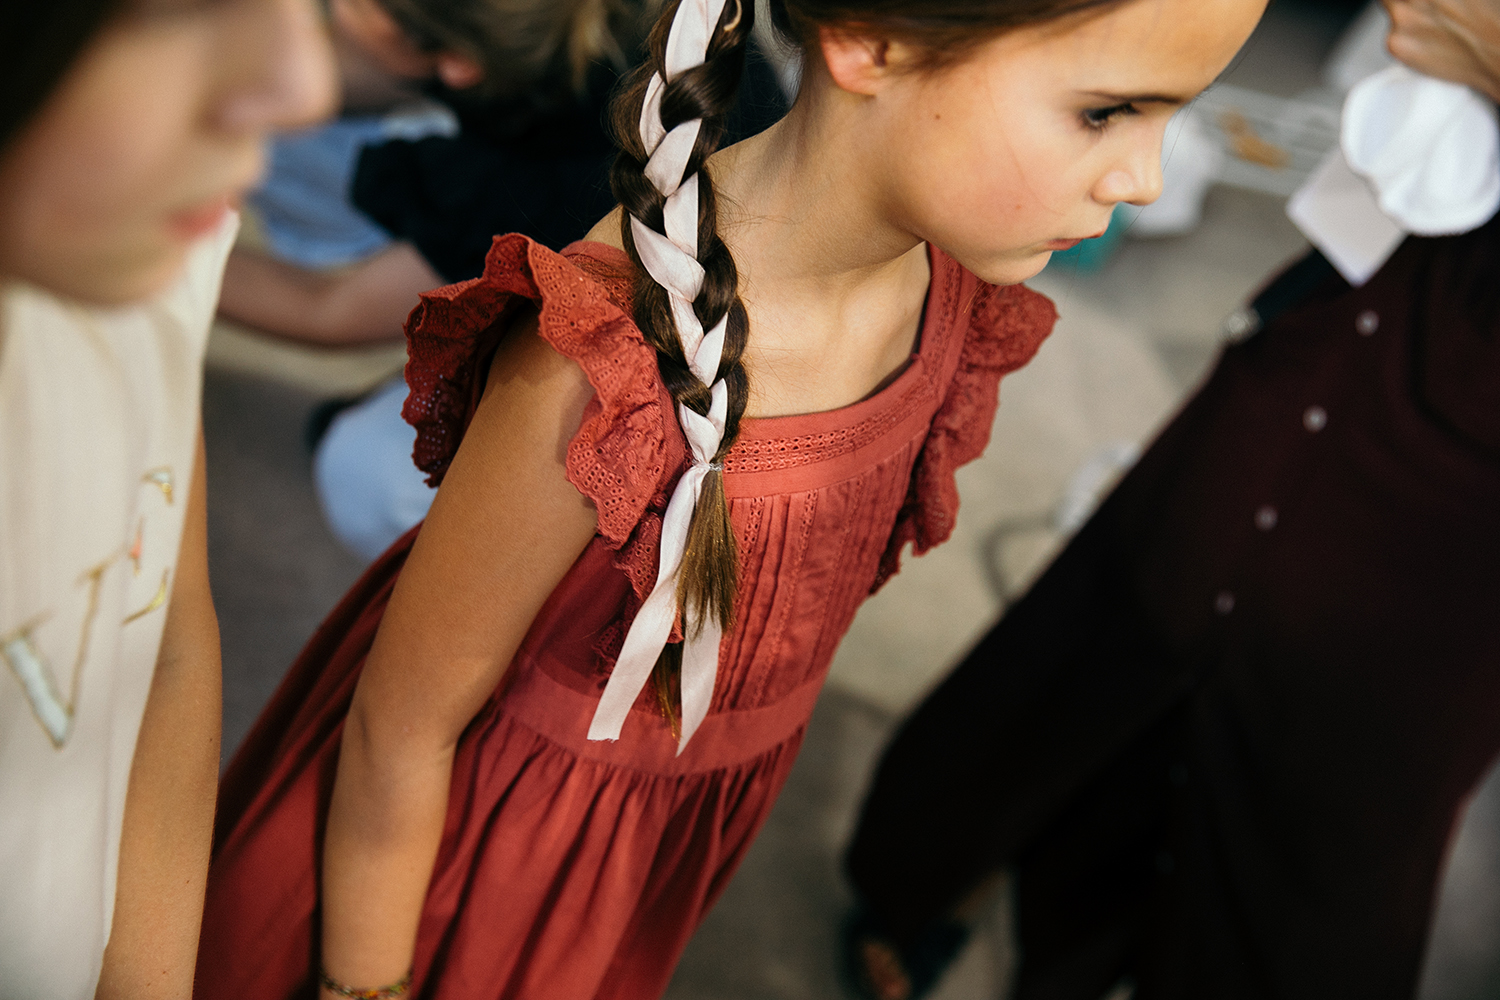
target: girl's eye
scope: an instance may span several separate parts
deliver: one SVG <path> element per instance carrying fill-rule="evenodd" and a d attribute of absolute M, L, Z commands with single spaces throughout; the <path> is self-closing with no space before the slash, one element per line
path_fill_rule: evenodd
<path fill-rule="evenodd" d="M 1139 113 L 1133 104 L 1126 103 L 1102 108 L 1090 109 L 1083 112 L 1083 121 L 1087 127 L 1098 130 L 1103 130 L 1114 118 L 1125 115 L 1133 115 Z"/>

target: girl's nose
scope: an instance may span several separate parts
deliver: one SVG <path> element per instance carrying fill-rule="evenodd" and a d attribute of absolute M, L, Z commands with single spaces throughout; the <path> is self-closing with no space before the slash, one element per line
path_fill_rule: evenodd
<path fill-rule="evenodd" d="M 218 118 L 221 126 L 234 132 L 262 134 L 299 128 L 326 118 L 335 109 L 338 89 L 335 63 L 327 32 L 316 0 L 236 0 L 237 16 L 227 16 L 214 54 L 225 80 Z"/>
<path fill-rule="evenodd" d="M 1161 161 L 1161 135 L 1155 135 L 1153 142 L 1136 144 L 1123 162 L 1117 164 L 1100 179 L 1096 186 L 1094 196 L 1097 201 L 1107 204 L 1126 203 L 1145 206 L 1160 197 L 1163 185 Z"/>

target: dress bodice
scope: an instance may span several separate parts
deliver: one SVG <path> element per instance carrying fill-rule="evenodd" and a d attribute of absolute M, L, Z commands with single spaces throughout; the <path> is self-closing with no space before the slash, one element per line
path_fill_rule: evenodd
<path fill-rule="evenodd" d="M 931 282 L 916 350 L 904 370 L 878 392 L 852 405 L 827 412 L 746 420 L 725 462 L 725 487 L 739 550 L 741 578 L 734 625 L 723 640 L 711 714 L 764 710 L 806 691 L 816 691 L 861 601 L 894 573 L 908 541 L 919 553 L 948 537 L 959 505 L 952 473 L 987 444 L 1001 375 L 1027 362 L 1052 326 L 1052 303 L 1023 287 L 986 285 L 935 248 L 931 250 Z M 417 462 L 439 479 L 482 388 L 473 374 L 452 370 L 450 351 L 486 363 L 494 348 L 474 350 L 474 338 L 497 340 L 505 324 L 495 321 L 518 299 L 536 304 L 541 335 L 583 367 L 596 391 L 568 453 L 568 477 L 600 511 L 599 533 L 539 613 L 519 653 L 565 687 L 596 701 L 637 608 L 655 581 L 661 513 L 687 461 L 686 446 L 652 351 L 630 319 L 631 264 L 620 250 L 593 243 L 574 244 L 559 255 L 517 236 L 497 240 L 484 278 L 429 295 L 412 319 L 409 417 L 418 428 Z M 635 713 L 658 713 L 650 690 L 638 700 Z"/>

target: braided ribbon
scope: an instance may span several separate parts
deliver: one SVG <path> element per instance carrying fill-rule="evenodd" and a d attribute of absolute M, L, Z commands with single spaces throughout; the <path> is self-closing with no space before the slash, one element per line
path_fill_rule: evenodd
<path fill-rule="evenodd" d="M 663 519 L 657 582 L 630 627 L 590 725 L 588 740 L 615 740 L 667 642 L 677 615 L 678 580 L 693 516 L 706 476 L 716 468 L 712 463 L 722 441 L 728 405 L 728 387 L 717 377 L 727 326 L 727 314 L 706 334 L 693 308 L 706 274 L 698 261 L 698 174 L 683 178 L 702 124 L 701 119 L 686 121 L 667 131 L 661 119 L 661 100 L 667 81 L 704 62 L 709 44 L 727 0 L 682 0 L 674 16 L 665 51 L 666 81 L 659 72 L 649 80 L 641 115 L 640 134 L 649 157 L 644 173 L 664 199 L 664 236 L 633 216 L 630 220 L 636 250 L 649 275 L 667 291 L 672 316 L 691 372 L 710 389 L 711 406 L 706 417 L 679 403 L 678 415 L 693 458 L 677 484 Z M 722 631 L 715 615 L 705 614 L 694 630 L 686 626 L 681 675 L 682 720 L 679 755 L 706 716 L 713 691 Z"/>

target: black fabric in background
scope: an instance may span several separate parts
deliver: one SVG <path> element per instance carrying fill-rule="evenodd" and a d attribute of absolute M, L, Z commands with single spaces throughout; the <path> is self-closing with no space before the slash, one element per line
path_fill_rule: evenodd
<path fill-rule="evenodd" d="M 608 177 L 615 150 L 605 125 L 608 98 L 617 80 L 613 73 L 598 73 L 585 99 L 548 112 L 500 108 L 481 113 L 451 101 L 463 126 L 458 137 L 394 141 L 363 150 L 349 191 L 352 203 L 398 239 L 411 242 L 438 273 L 451 282 L 481 275 L 493 236 L 517 231 L 557 250 L 580 238 L 614 206 Z M 728 119 L 726 145 L 763 131 L 786 113 L 787 102 L 769 62 L 752 45 L 735 110 Z"/>
<path fill-rule="evenodd" d="M 1226 350 L 1210 378 L 1029 591 L 916 710 L 885 754 L 848 855 L 848 871 L 863 903 L 893 940 L 906 947 L 1003 866 L 1013 868 L 1020 964 L 1010 995 L 1021 1000 L 1095 1000 L 1127 975 L 1139 1000 L 1413 1000 L 1446 851 L 1464 803 L 1500 753 L 1500 520 L 1500 216 L 1467 235 L 1408 239 L 1367 285 L 1353 289 L 1316 253 L 1295 264 L 1255 299 L 1264 328 Z"/>

